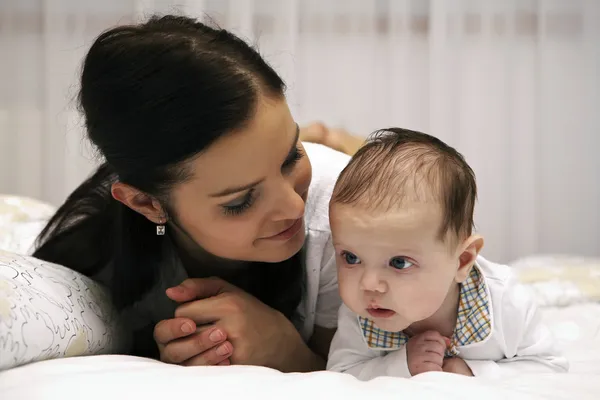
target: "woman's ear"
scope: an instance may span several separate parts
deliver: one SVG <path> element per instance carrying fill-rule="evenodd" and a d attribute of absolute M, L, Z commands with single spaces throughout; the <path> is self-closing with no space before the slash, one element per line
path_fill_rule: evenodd
<path fill-rule="evenodd" d="M 135 211 L 145 216 L 149 220 L 157 224 L 164 224 L 166 220 L 165 213 L 161 205 L 157 200 L 145 193 L 127 184 L 120 182 L 114 182 L 111 188 L 111 193 L 114 199 L 120 202 Z"/>
<path fill-rule="evenodd" d="M 461 283 L 465 281 L 469 275 L 472 268 L 484 244 L 484 240 L 482 236 L 478 235 L 472 235 L 463 242 L 459 249 L 459 266 L 456 273 L 455 280 L 457 283 Z"/>

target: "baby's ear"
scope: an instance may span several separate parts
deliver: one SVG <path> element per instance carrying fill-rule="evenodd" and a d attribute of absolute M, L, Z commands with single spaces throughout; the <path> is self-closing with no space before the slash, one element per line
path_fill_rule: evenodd
<path fill-rule="evenodd" d="M 484 244 L 484 240 L 482 236 L 476 235 L 472 235 L 463 242 L 459 247 L 459 266 L 456 273 L 455 280 L 458 284 L 464 282 L 468 277 L 472 267 Z"/>

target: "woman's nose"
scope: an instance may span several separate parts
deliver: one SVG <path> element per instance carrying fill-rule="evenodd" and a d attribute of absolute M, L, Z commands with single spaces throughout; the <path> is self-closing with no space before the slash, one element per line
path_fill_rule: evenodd
<path fill-rule="evenodd" d="M 305 210 L 305 201 L 301 193 L 297 193 L 294 187 L 291 183 L 286 181 L 282 187 L 282 194 L 277 201 L 276 206 L 277 211 L 275 214 L 275 220 L 295 220 L 303 217 Z"/>

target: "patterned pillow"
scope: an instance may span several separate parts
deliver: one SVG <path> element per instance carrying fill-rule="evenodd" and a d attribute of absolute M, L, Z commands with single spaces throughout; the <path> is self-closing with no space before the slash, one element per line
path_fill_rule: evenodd
<path fill-rule="evenodd" d="M 34 258 L 0 250 L 0 371 L 30 362 L 62 357 L 117 353 L 122 350 L 123 341 L 117 326 L 117 315 L 111 305 L 105 290 L 90 279 L 63 266 L 47 263 Z"/>

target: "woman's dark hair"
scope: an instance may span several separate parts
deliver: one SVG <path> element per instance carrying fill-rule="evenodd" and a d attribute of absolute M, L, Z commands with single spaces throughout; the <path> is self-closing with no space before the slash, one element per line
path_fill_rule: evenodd
<path fill-rule="evenodd" d="M 181 16 L 153 17 L 143 24 L 117 27 L 100 35 L 91 46 L 83 65 L 79 103 L 84 115 L 88 136 L 105 160 L 95 173 L 72 193 L 49 222 L 38 238 L 35 257 L 67 266 L 90 277 L 112 263 L 112 275 L 106 283 L 119 310 L 130 305 L 142 297 L 157 281 L 163 254 L 165 236 L 157 236 L 155 226 L 143 216 L 113 199 L 110 192 L 112 183 L 118 180 L 128 184 L 157 199 L 168 210 L 170 188 L 188 178 L 186 162 L 224 135 L 242 127 L 253 117 L 260 95 L 283 97 L 285 86 L 283 81 L 252 47 L 228 31 L 210 27 L 193 19 Z M 245 289 L 289 318 L 300 301 L 302 272 L 300 254 L 282 263 L 252 268 L 252 278 L 240 280 Z"/>

